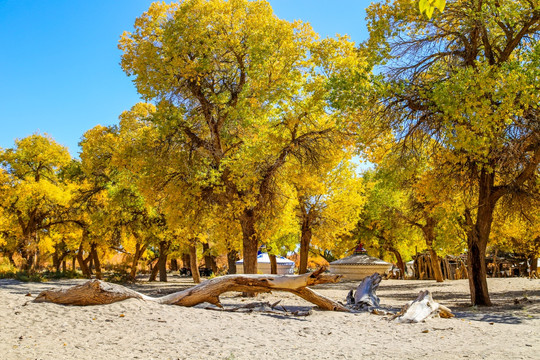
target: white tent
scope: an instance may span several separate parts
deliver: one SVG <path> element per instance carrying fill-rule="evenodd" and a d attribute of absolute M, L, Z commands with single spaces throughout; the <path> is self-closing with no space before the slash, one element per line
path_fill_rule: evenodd
<path fill-rule="evenodd" d="M 295 262 L 280 256 L 276 256 L 277 268 L 277 273 L 281 275 L 290 275 L 294 274 Z M 268 253 L 260 253 L 257 257 L 257 267 L 258 273 L 266 274 L 270 274 L 271 270 L 270 259 Z M 237 274 L 243 274 L 243 259 L 236 262 L 237 270 Z"/>

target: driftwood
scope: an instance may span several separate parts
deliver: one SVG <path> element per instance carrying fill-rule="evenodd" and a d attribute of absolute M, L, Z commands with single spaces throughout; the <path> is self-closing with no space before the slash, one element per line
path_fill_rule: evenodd
<path fill-rule="evenodd" d="M 346 297 L 347 307 L 348 307 L 354 310 L 369 310 L 370 307 L 379 308 L 380 300 L 376 294 L 376 291 L 382 279 L 382 275 L 375 273 L 365 278 L 364 278 L 357 288 L 355 293 L 352 289 Z"/>
<path fill-rule="evenodd" d="M 322 274 L 326 269 L 322 268 L 314 272 L 302 275 L 290 276 L 266 275 L 229 275 L 208 280 L 194 287 L 157 298 L 150 297 L 120 285 L 112 284 L 97 280 L 91 280 L 83 284 L 66 289 L 49 290 L 41 292 L 34 301 L 39 302 L 50 302 L 68 305 L 93 305 L 108 304 L 124 300 L 129 298 L 133 298 L 165 304 L 184 306 L 189 307 L 206 302 L 222 308 L 219 297 L 223 293 L 232 291 L 241 292 L 260 292 L 283 291 L 295 294 L 325 310 L 342 311 L 350 311 L 346 307 L 309 289 L 308 286 L 326 283 L 334 283 L 340 281 L 341 275 Z"/>
<path fill-rule="evenodd" d="M 279 304 L 282 301 L 280 300 L 272 304 L 268 302 L 257 302 L 241 305 L 236 306 L 228 308 L 208 307 L 204 309 L 219 311 L 231 312 L 252 313 L 252 312 L 265 313 L 280 315 L 307 316 L 312 314 L 312 310 L 299 310 L 291 311 Z"/>
<path fill-rule="evenodd" d="M 346 300 L 346 307 L 353 311 L 369 311 L 373 314 L 380 315 L 392 315 L 391 319 L 404 323 L 409 322 L 413 323 L 422 321 L 429 317 L 437 316 L 449 318 L 454 316 L 449 308 L 435 302 L 428 290 L 421 291 L 416 300 L 410 302 L 403 307 L 397 314 L 380 307 L 380 300 L 376 294 L 376 291 L 382 279 L 381 275 L 376 273 L 363 279 L 357 288 L 355 293 L 352 289 L 348 294 Z"/>
<path fill-rule="evenodd" d="M 406 304 L 398 314 L 396 314 L 394 318 L 396 322 L 403 323 L 418 323 L 430 317 L 439 316 L 445 318 L 450 318 L 454 316 L 449 308 L 434 301 L 428 289 L 420 292 L 415 300 Z"/>
<path fill-rule="evenodd" d="M 382 277 L 377 273 L 367 277 L 360 283 L 355 292 L 351 290 L 348 295 L 346 305 L 334 301 L 311 290 L 308 286 L 319 284 L 338 282 L 341 276 L 337 275 L 323 274 L 324 268 L 311 273 L 293 276 L 263 275 L 229 275 L 208 280 L 191 288 L 160 297 L 151 297 L 120 285 L 112 284 L 99 280 L 91 280 L 80 285 L 65 289 L 47 290 L 42 292 L 36 297 L 35 302 L 49 302 L 67 305 L 95 305 L 108 304 L 132 298 L 164 304 L 176 305 L 189 307 L 204 303 L 209 303 L 218 307 L 206 307 L 211 310 L 241 312 L 261 312 L 286 315 L 304 316 L 309 315 L 312 311 L 290 311 L 282 306 L 278 306 L 279 302 L 273 304 L 265 303 L 257 303 L 225 308 L 221 305 L 219 297 L 223 293 L 232 291 L 241 292 L 260 292 L 283 291 L 295 294 L 325 310 L 352 312 L 367 310 L 379 315 L 393 315 L 392 319 L 401 323 L 414 323 L 423 321 L 429 317 L 438 316 L 446 318 L 454 317 L 451 310 L 444 306 L 435 302 L 428 290 L 421 291 L 416 299 L 404 306 L 400 313 L 394 314 L 380 307 L 380 300 L 375 293 L 381 281 Z"/>
<path fill-rule="evenodd" d="M 49 302 L 67 305 L 76 305 L 80 306 L 89 305 L 109 304 L 131 298 L 146 300 L 155 300 L 155 299 L 120 285 L 108 283 L 100 280 L 94 279 L 86 282 L 82 284 L 65 289 L 55 289 L 42 291 L 33 302 Z"/>

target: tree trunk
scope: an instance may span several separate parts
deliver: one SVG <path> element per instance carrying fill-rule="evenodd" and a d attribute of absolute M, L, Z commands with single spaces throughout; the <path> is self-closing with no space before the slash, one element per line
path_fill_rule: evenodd
<path fill-rule="evenodd" d="M 166 264 L 167 262 L 168 250 L 171 242 L 163 241 L 159 242 L 159 254 L 158 259 L 155 265 L 153 266 L 149 280 L 151 282 L 156 280 L 158 274 L 159 272 L 159 277 L 161 282 L 167 282 Z"/>
<path fill-rule="evenodd" d="M 538 257 L 534 255 L 532 255 L 530 256 L 529 277 L 532 278 L 538 278 Z"/>
<path fill-rule="evenodd" d="M 441 263 L 439 258 L 436 252 L 433 248 L 434 247 L 430 247 L 428 248 L 430 255 L 431 265 L 433 270 L 433 274 L 436 281 L 437 282 L 443 282 L 444 280 L 441 267 Z"/>
<path fill-rule="evenodd" d="M 90 275 L 93 275 L 94 261 L 93 257 L 93 253 L 94 252 L 90 251 L 87 264 L 88 264 L 88 268 Z"/>
<path fill-rule="evenodd" d="M 64 258 L 62 262 L 62 272 L 65 273 L 67 272 L 67 266 L 65 258 Z"/>
<path fill-rule="evenodd" d="M 171 259 L 170 264 L 170 270 L 173 271 L 178 271 L 179 267 L 178 266 L 178 261 L 175 257 L 174 259 Z"/>
<path fill-rule="evenodd" d="M 498 270 L 499 265 L 498 264 L 498 253 L 499 249 L 497 248 L 496 247 L 495 252 L 493 258 L 493 270 L 492 277 L 499 277 Z"/>
<path fill-rule="evenodd" d="M 23 260 L 21 268 L 24 271 L 30 271 L 33 269 L 34 263 L 34 258 L 35 260 L 34 253 L 29 248 L 30 243 L 31 245 L 31 235 L 26 234 L 28 235 L 24 235 L 25 240 L 22 243 L 20 247 L 20 253 Z"/>
<path fill-rule="evenodd" d="M 468 271 L 469 283 L 471 294 L 471 301 L 473 305 L 480 305 L 491 306 L 491 302 L 489 296 L 487 282 L 487 271 L 485 263 L 485 257 L 486 245 L 474 235 L 468 242 L 468 265 L 467 263 Z"/>
<path fill-rule="evenodd" d="M 6 251 L 6 256 L 7 256 L 9 261 L 12 266 L 16 267 L 16 264 L 13 258 L 14 254 L 14 251 L 8 251 L 7 253 Z"/>
<path fill-rule="evenodd" d="M 390 246 L 388 249 L 390 251 L 395 255 L 398 267 L 400 271 L 400 279 L 402 279 L 404 278 L 405 270 L 405 265 L 402 259 L 402 257 L 400 253 L 394 248 Z"/>
<path fill-rule="evenodd" d="M 496 200 L 492 195 L 494 183 L 494 174 L 482 169 L 480 176 L 479 192 L 478 199 L 478 207 L 475 224 L 471 227 L 467 233 L 468 241 L 468 274 L 472 305 L 480 305 L 491 306 L 487 283 L 486 254 L 486 249 L 490 234 L 495 206 Z M 470 211 L 466 211 L 467 223 L 472 223 Z"/>
<path fill-rule="evenodd" d="M 91 255 L 90 255 L 93 260 L 94 265 L 96 273 L 96 278 L 98 279 L 102 279 L 102 274 L 100 261 L 98 255 L 97 248 L 97 244 L 93 243 L 92 242 L 91 249 Z"/>
<path fill-rule="evenodd" d="M 309 251 L 309 248 L 312 236 L 312 231 L 308 221 L 307 220 L 303 222 L 301 230 L 300 254 L 299 274 L 303 274 L 307 272 L 307 267 Z"/>
<path fill-rule="evenodd" d="M 168 251 L 170 246 L 170 242 L 165 241 L 161 241 L 163 242 L 160 242 L 160 257 L 159 257 L 157 266 L 159 269 L 159 276 L 160 282 L 167 282 L 167 269 L 166 267 L 167 263 Z"/>
<path fill-rule="evenodd" d="M 258 239 L 255 228 L 255 214 L 253 210 L 247 209 L 241 214 L 240 221 L 242 230 L 243 240 L 243 270 L 244 274 L 257 274 L 257 259 L 258 243 Z"/>
<path fill-rule="evenodd" d="M 277 274 L 277 262 L 276 255 L 270 254 L 269 255 L 271 271 L 271 274 Z"/>
<path fill-rule="evenodd" d="M 158 260 L 158 266 L 157 266 L 159 270 L 159 281 L 162 282 L 167 282 L 167 264 L 166 257 L 167 259 L 167 254 L 164 255 L 164 260 Z"/>
<path fill-rule="evenodd" d="M 40 271 L 41 269 L 41 252 L 39 248 L 34 252 L 34 258 L 33 271 Z"/>
<path fill-rule="evenodd" d="M 469 279 L 469 287 L 471 291 L 471 303 L 474 305 L 480 305 L 491 306 L 491 301 L 489 297 L 487 282 L 486 255 L 486 249 L 487 243 L 476 234 L 471 234 L 468 240 L 468 245 L 467 264 Z"/>
<path fill-rule="evenodd" d="M 150 276 L 148 281 L 151 282 L 152 282 L 156 281 L 159 270 L 158 264 L 159 260 L 159 256 L 158 259 L 154 265 L 150 262 L 151 269 Z M 156 259 L 152 260 L 153 261 Z"/>
<path fill-rule="evenodd" d="M 237 273 L 236 262 L 238 259 L 238 252 L 235 250 L 229 250 L 227 254 L 228 268 L 228 274 L 235 274 Z"/>
<path fill-rule="evenodd" d="M 85 259 L 83 257 L 82 252 L 79 254 L 77 254 L 77 259 L 80 267 L 83 274 L 86 278 L 91 278 L 91 275 L 90 270 Z"/>
<path fill-rule="evenodd" d="M 197 261 L 197 254 L 196 241 L 193 241 L 189 248 L 190 252 L 190 267 L 192 275 L 193 280 L 196 284 L 200 283 L 200 276 Z"/>
<path fill-rule="evenodd" d="M 90 256 L 87 257 L 87 259 L 84 259 L 83 254 L 83 245 L 81 241 L 76 257 L 80 267 L 83 274 L 86 278 L 91 278 L 91 275 L 89 267 L 88 269 L 87 261 L 88 261 Z"/>
<path fill-rule="evenodd" d="M 203 248 L 204 256 L 205 266 L 207 269 L 211 269 L 214 274 L 217 274 L 217 265 L 214 258 L 210 253 L 210 247 L 208 243 L 203 243 Z"/>
<path fill-rule="evenodd" d="M 182 267 L 188 269 L 186 268 L 190 268 L 190 255 L 188 254 L 182 254 Z"/>
<path fill-rule="evenodd" d="M 228 275 L 208 280 L 194 287 L 158 298 L 147 296 L 117 284 L 111 284 L 97 280 L 92 280 L 80 285 L 66 289 L 42 291 L 33 302 L 50 302 L 69 305 L 92 305 L 109 304 L 131 298 L 135 298 L 165 304 L 184 306 L 193 306 L 206 302 L 222 307 L 219 297 L 222 293 L 233 291 L 240 292 L 260 292 L 283 291 L 290 292 L 318 306 L 323 310 L 342 311 L 350 311 L 346 307 L 330 299 L 318 294 L 307 287 L 312 285 L 338 282 L 341 276 L 324 274 L 324 267 L 313 273 L 294 276 L 260 275 Z"/>
<path fill-rule="evenodd" d="M 425 215 L 426 221 L 426 225 L 422 227 L 422 230 L 427 247 L 430 254 L 431 268 L 432 268 L 433 276 L 437 282 L 444 282 L 439 258 L 433 246 L 435 239 L 435 227 L 437 224 L 437 220 L 426 213 Z"/>
<path fill-rule="evenodd" d="M 63 241 L 55 244 L 55 250 L 53 253 L 53 266 L 56 270 L 56 272 L 60 273 L 60 269 L 65 261 L 64 259 L 67 256 L 66 245 Z"/>
<path fill-rule="evenodd" d="M 132 262 L 130 272 L 130 277 L 131 281 L 135 281 L 138 265 L 138 263 L 142 255 L 146 249 L 146 245 L 136 243 L 135 252 Z"/>
<path fill-rule="evenodd" d="M 58 255 L 59 250 L 58 249 L 58 244 L 55 245 L 55 250 L 52 255 L 53 267 L 55 268 L 57 273 L 61 272 L 60 271 L 61 262 Z"/>

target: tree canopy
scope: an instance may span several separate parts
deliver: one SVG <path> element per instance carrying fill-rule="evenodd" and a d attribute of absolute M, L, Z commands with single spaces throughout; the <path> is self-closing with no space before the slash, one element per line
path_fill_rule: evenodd
<path fill-rule="evenodd" d="M 348 255 L 361 242 L 369 253 L 396 263 L 405 277 L 405 262 L 425 251 L 429 254 L 435 279 L 442 282 L 441 257 L 466 253 L 472 304 L 489 305 L 486 259 L 490 252 L 515 252 L 530 260 L 531 275 L 539 254 L 540 158 L 540 41 L 540 5 L 537 0 L 387 0 L 373 3 L 367 10 L 369 40 L 357 45 L 346 36 L 320 38 L 307 22 L 279 20 L 265 0 L 186 0 L 171 4 L 155 3 L 135 21 L 133 30 L 124 32 L 119 42 L 122 69 L 130 76 L 142 100 L 119 115 L 118 125 L 97 125 L 82 135 L 80 157 L 72 159 L 67 150 L 47 135 L 36 134 L 15 141 L 14 147 L 0 150 L 0 253 L 9 259 L 10 266 L 33 272 L 45 264 L 59 270 L 71 258 L 86 277 L 102 277 L 105 270 L 114 269 L 133 282 L 141 268 L 147 268 L 151 279 L 167 280 L 167 268 L 178 269 L 179 259 L 197 282 L 201 261 L 215 273 L 235 272 L 235 260 L 244 257 L 243 272 L 257 273 L 257 252 L 265 248 L 273 262 L 276 255 L 299 254 L 299 273 L 308 271 L 309 259 L 320 255 L 329 260 Z"/>

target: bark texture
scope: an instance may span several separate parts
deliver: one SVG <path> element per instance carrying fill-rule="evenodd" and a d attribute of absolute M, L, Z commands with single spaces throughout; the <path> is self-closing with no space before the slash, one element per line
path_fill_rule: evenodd
<path fill-rule="evenodd" d="M 431 265 L 434 277 L 437 282 L 443 282 L 444 280 L 441 267 L 440 260 L 433 246 L 435 239 L 435 228 L 437 224 L 436 219 L 426 213 L 425 215 L 426 221 L 426 225 L 422 226 L 421 229 L 423 233 L 426 244 L 430 253 Z"/>
<path fill-rule="evenodd" d="M 189 259 L 190 257 L 190 268 L 192 275 L 192 276 L 194 283 L 200 283 L 200 276 L 197 261 L 197 251 L 196 244 L 195 242 L 190 245 L 189 251 L 190 249 Z"/>
<path fill-rule="evenodd" d="M 152 269 L 149 281 L 156 281 L 157 276 L 159 272 L 159 282 L 167 282 L 167 271 L 166 267 L 169 247 L 170 247 L 170 242 L 166 241 L 161 241 L 159 244 L 159 255 L 158 260 Z"/>
<path fill-rule="evenodd" d="M 100 264 L 99 256 L 97 250 L 97 244 L 93 243 L 92 242 L 91 249 L 91 253 L 90 255 L 93 262 L 96 273 L 96 278 L 98 279 L 102 279 L 101 262 Z"/>
<path fill-rule="evenodd" d="M 276 255 L 270 254 L 269 255 L 270 264 L 271 270 L 271 274 L 277 274 L 277 262 Z"/>
<path fill-rule="evenodd" d="M 312 236 L 312 231 L 308 221 L 305 221 L 302 225 L 301 233 L 300 250 L 300 255 L 299 274 L 303 274 L 307 272 L 307 266 L 309 254 L 309 248 Z"/>
<path fill-rule="evenodd" d="M 400 275 L 399 277 L 400 279 L 404 279 L 405 273 L 405 264 L 400 253 L 397 249 L 390 245 L 388 245 L 387 244 L 386 249 L 394 254 L 396 258 L 397 264 L 398 267 L 400 271 Z"/>
<path fill-rule="evenodd" d="M 243 239 L 243 270 L 244 274 L 257 274 L 257 262 L 258 240 L 255 228 L 255 215 L 253 210 L 245 210 L 240 219 L 242 229 Z"/>
<path fill-rule="evenodd" d="M 81 241 L 76 257 L 80 267 L 83 274 L 86 278 L 91 278 L 91 274 L 90 269 L 88 265 L 90 259 L 90 255 L 85 259 L 83 255 L 83 246 Z"/>
<path fill-rule="evenodd" d="M 135 253 L 133 257 L 130 272 L 130 277 L 131 281 L 135 281 L 138 265 L 138 263 L 142 255 L 146 249 L 146 245 L 141 244 L 136 242 Z"/>
<path fill-rule="evenodd" d="M 349 311 L 346 307 L 309 289 L 308 286 L 319 284 L 338 282 L 342 276 L 323 274 L 324 267 L 313 273 L 294 276 L 260 275 L 229 275 L 208 280 L 194 287 L 158 298 L 150 297 L 119 285 L 111 284 L 98 280 L 91 280 L 81 285 L 62 290 L 49 290 L 41 292 L 34 301 L 39 302 L 50 302 L 68 305 L 94 305 L 107 304 L 131 298 L 157 302 L 163 304 L 169 304 L 189 307 L 206 302 L 222 307 L 219 297 L 222 293 L 233 291 L 240 292 L 259 292 L 282 291 L 290 292 L 299 296 L 325 310 L 342 311 Z"/>
<path fill-rule="evenodd" d="M 235 250 L 230 250 L 227 254 L 228 270 L 228 274 L 235 274 L 237 273 L 236 262 L 238 259 L 238 252 Z"/>
<path fill-rule="evenodd" d="M 502 192 L 496 191 L 494 185 L 495 175 L 486 169 L 482 169 L 480 174 L 478 200 L 479 205 L 476 213 L 476 217 L 473 221 L 470 211 L 466 210 L 465 216 L 468 227 L 467 235 L 468 245 L 468 264 L 469 284 L 471 295 L 471 301 L 473 305 L 480 305 L 491 306 L 487 282 L 486 254 L 486 250 L 492 226 L 494 209 L 498 199 L 502 196 Z"/>

